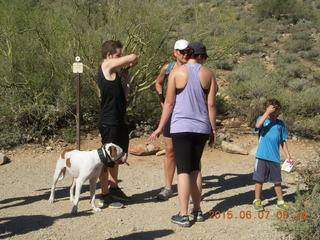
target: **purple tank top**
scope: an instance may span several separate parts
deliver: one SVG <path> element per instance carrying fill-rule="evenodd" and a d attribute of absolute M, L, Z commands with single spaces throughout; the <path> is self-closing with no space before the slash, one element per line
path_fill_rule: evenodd
<path fill-rule="evenodd" d="M 190 132 L 197 133 L 210 134 L 211 128 L 209 120 L 207 102 L 207 96 L 204 92 L 201 85 L 199 77 L 199 71 L 201 67 L 201 64 L 190 64 L 188 63 L 183 66 L 187 67 L 189 76 L 185 87 L 180 93 L 176 95 L 176 100 L 172 116 L 171 125 L 171 133 Z"/>

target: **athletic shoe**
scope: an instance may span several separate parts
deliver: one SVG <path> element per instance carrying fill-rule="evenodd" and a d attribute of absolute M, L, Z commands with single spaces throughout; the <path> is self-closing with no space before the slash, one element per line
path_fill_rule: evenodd
<path fill-rule="evenodd" d="M 179 225 L 179 226 L 186 227 L 190 227 L 189 215 L 188 217 L 188 215 L 180 216 L 180 214 L 178 214 L 173 216 L 172 215 L 171 220 L 172 222 Z"/>
<path fill-rule="evenodd" d="M 123 208 L 124 206 L 125 205 L 119 202 L 115 202 L 111 195 L 109 194 L 105 194 L 107 195 L 100 195 L 100 197 L 98 199 L 98 206 L 101 207 L 105 207 L 115 209 Z"/>
<path fill-rule="evenodd" d="M 285 202 L 281 204 L 277 204 L 277 208 L 278 210 L 287 211 L 290 209 L 290 206 L 288 202 Z"/>
<path fill-rule="evenodd" d="M 169 199 L 171 196 L 172 198 L 173 192 L 171 189 L 167 189 L 165 186 L 160 192 L 161 193 L 157 194 L 156 198 L 161 201 L 165 201 Z"/>
<path fill-rule="evenodd" d="M 113 198 L 117 200 L 124 201 L 130 201 L 132 200 L 131 197 L 129 197 L 126 195 L 125 194 L 120 188 L 110 188 L 109 191 L 112 197 Z"/>
<path fill-rule="evenodd" d="M 254 200 L 252 204 L 255 210 L 258 211 L 264 211 L 265 210 L 263 206 L 262 207 L 262 203 L 261 200 Z"/>
<path fill-rule="evenodd" d="M 204 221 L 204 217 L 202 211 L 200 210 L 193 210 L 191 214 L 192 214 L 194 218 L 193 219 L 197 222 L 202 222 Z"/>

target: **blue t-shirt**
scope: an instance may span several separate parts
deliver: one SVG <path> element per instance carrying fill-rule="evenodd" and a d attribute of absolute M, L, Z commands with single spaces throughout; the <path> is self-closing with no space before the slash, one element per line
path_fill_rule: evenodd
<path fill-rule="evenodd" d="M 280 163 L 280 154 L 279 149 L 281 142 L 282 142 L 288 139 L 288 137 L 286 129 L 284 122 L 278 119 L 274 122 L 267 118 L 264 122 L 262 126 L 258 129 L 260 137 L 259 138 L 259 143 L 258 148 L 256 154 L 256 158 L 258 158 L 266 160 Z M 257 121 L 259 121 L 260 120 L 262 116 L 258 116 Z"/>

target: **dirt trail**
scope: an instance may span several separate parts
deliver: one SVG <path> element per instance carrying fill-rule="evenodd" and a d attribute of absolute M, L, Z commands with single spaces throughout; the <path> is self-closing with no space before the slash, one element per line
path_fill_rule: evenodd
<path fill-rule="evenodd" d="M 175 239 L 280 239 L 285 235 L 276 231 L 273 225 L 275 221 L 277 212 L 274 205 L 276 200 L 271 184 L 264 185 L 263 199 L 269 214 L 259 215 L 252 210 L 251 204 L 254 192 L 251 178 L 254 162 L 254 157 L 250 155 L 241 155 L 229 154 L 216 149 L 206 149 L 202 158 L 203 174 L 203 195 L 202 208 L 208 218 L 205 222 L 195 224 L 188 228 L 182 228 L 170 222 L 170 217 L 178 212 L 178 200 L 176 196 L 165 202 L 155 202 L 152 198 L 162 186 L 163 182 L 162 160 L 164 156 L 159 157 L 155 156 L 140 157 L 129 155 L 130 166 L 121 166 L 119 177 L 121 181 L 120 185 L 128 195 L 132 195 L 134 201 L 123 209 L 105 209 L 101 212 L 93 213 L 90 208 L 88 182 L 84 185 L 79 204 L 79 212 L 77 216 L 70 215 L 71 204 L 68 198 L 71 180 L 69 176 L 58 184 L 56 195 L 57 201 L 53 204 L 48 204 L 48 199 L 52 176 L 57 158 L 61 149 L 56 147 L 50 152 L 43 147 L 32 145 L 25 145 L 17 148 L 11 156 L 12 162 L 0 167 L 0 239 L 46 239 L 50 240 L 65 239 Z M 315 142 L 295 142 L 289 141 L 289 147 L 295 159 L 304 162 L 316 156 L 314 150 Z M 232 136 L 235 142 L 250 150 L 256 145 L 256 136 Z M 286 184 L 291 174 L 283 174 L 285 199 L 292 200 L 296 186 Z M 94 135 L 91 140 L 82 141 L 82 149 L 94 149 L 100 146 L 98 135 Z M 220 215 L 220 219 L 210 218 L 212 211 L 227 212 Z M 145 138 L 131 140 L 130 144 L 147 143 Z M 96 193 L 101 193 L 99 188 Z"/>

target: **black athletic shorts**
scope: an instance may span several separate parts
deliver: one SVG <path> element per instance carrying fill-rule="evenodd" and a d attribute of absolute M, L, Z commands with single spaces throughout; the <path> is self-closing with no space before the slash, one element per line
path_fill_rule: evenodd
<path fill-rule="evenodd" d="M 163 132 L 163 136 L 166 137 L 171 138 L 172 136 L 170 133 L 171 126 L 171 122 L 172 114 L 171 114 L 164 127 Z"/>
<path fill-rule="evenodd" d="M 186 132 L 184 133 L 175 133 L 171 134 L 172 136 L 173 146 L 175 158 L 176 159 L 177 171 L 178 174 L 183 173 L 187 173 L 189 174 L 194 171 L 200 171 L 201 167 L 200 166 L 200 161 L 206 141 L 208 140 L 209 134 L 194 133 Z"/>
<path fill-rule="evenodd" d="M 129 140 L 129 134 L 128 127 L 126 124 L 118 125 L 108 125 L 100 124 L 99 127 L 100 134 L 101 136 L 101 140 L 102 144 L 111 143 L 113 143 L 121 147 L 126 154 L 128 152 Z"/>
<path fill-rule="evenodd" d="M 265 183 L 266 182 L 270 182 L 274 184 L 278 184 L 282 182 L 281 173 L 281 168 L 280 163 L 275 162 L 261 159 L 257 158 L 256 160 L 255 167 L 253 175 L 253 180 L 257 182 Z"/>

